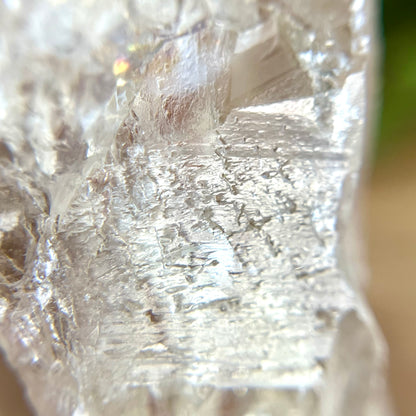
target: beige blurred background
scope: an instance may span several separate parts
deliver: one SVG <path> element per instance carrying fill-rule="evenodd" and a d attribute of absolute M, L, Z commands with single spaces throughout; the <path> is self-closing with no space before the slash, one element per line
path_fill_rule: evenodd
<path fill-rule="evenodd" d="M 385 51 L 383 85 L 383 103 L 380 120 L 380 127 L 376 135 L 372 166 L 372 175 L 365 187 L 364 198 L 364 228 L 363 233 L 367 240 L 367 251 L 372 277 L 368 287 L 368 297 L 388 343 L 390 351 L 389 381 L 396 411 L 399 416 L 416 416 L 416 208 L 416 0 L 385 0 L 382 17 Z M 12 372 L 0 360 L 0 416 L 22 416 L 31 414 L 23 399 L 23 394 Z"/>
<path fill-rule="evenodd" d="M 369 285 L 368 296 L 376 316 L 389 345 L 390 357 L 389 379 L 397 415 L 408 416 L 416 415 L 416 258 L 416 143 L 409 142 L 397 149 L 392 155 L 383 157 L 382 163 L 377 163 L 366 194 L 365 224 L 372 278 Z"/>

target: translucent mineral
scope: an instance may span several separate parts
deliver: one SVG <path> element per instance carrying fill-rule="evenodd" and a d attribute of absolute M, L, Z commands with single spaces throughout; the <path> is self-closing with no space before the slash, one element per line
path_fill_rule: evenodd
<path fill-rule="evenodd" d="M 203 415 L 305 415 L 388 415 L 382 376 L 385 347 L 363 296 L 363 270 L 355 220 L 357 189 L 371 107 L 373 52 L 373 5 L 371 0 L 3 0 L 0 4 L 0 274 L 0 344 L 23 383 L 36 415 Z"/>

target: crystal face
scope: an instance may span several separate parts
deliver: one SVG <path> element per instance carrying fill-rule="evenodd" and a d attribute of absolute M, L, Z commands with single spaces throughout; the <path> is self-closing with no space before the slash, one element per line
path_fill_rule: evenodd
<path fill-rule="evenodd" d="M 27 1 L 9 0 L 1 2 L 0 84 L 0 198 L 1 346 L 23 381 L 34 410 L 41 415 L 388 415 L 380 372 L 385 350 L 361 293 L 361 272 L 354 234 L 353 207 L 363 151 L 369 100 L 372 34 L 372 1 L 231 0 L 181 1 L 143 0 Z"/>

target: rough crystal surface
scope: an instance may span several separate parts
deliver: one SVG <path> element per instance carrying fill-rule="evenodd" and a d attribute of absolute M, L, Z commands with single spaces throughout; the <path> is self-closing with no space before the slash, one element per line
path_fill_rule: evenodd
<path fill-rule="evenodd" d="M 368 109 L 372 35 L 372 3 L 364 0 L 202 0 L 26 0 L 5 0 L 0 3 L 0 176 L 0 321 L 0 343 L 24 383 L 35 411 L 41 415 L 378 415 L 388 413 L 383 401 L 383 381 L 379 372 L 384 356 L 383 346 L 362 295 L 352 217 L 359 170 L 362 159 Z"/>

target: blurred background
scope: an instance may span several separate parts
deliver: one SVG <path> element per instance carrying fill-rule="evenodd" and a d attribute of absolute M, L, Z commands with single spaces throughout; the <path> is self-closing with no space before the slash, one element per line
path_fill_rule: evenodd
<path fill-rule="evenodd" d="M 382 82 L 382 102 L 376 138 L 374 145 L 371 175 L 365 187 L 364 216 L 364 234 L 367 240 L 367 252 L 371 269 L 371 279 L 368 289 L 368 297 L 384 334 L 387 340 L 390 352 L 389 381 L 397 415 L 404 416 L 416 416 L 416 212 L 416 0 L 384 0 L 383 15 L 384 64 Z"/>
<path fill-rule="evenodd" d="M 416 0 L 384 0 L 382 16 L 382 38 L 383 72 L 379 107 L 380 113 L 377 125 L 376 138 L 371 154 L 371 174 L 364 186 L 363 201 L 363 223 L 372 278 L 368 286 L 368 297 L 388 343 L 390 352 L 389 381 L 397 416 L 416 416 Z M 25 416 L 31 414 L 24 402 L 21 389 L 11 372 L 4 363 L 0 361 L 0 416 Z"/>

